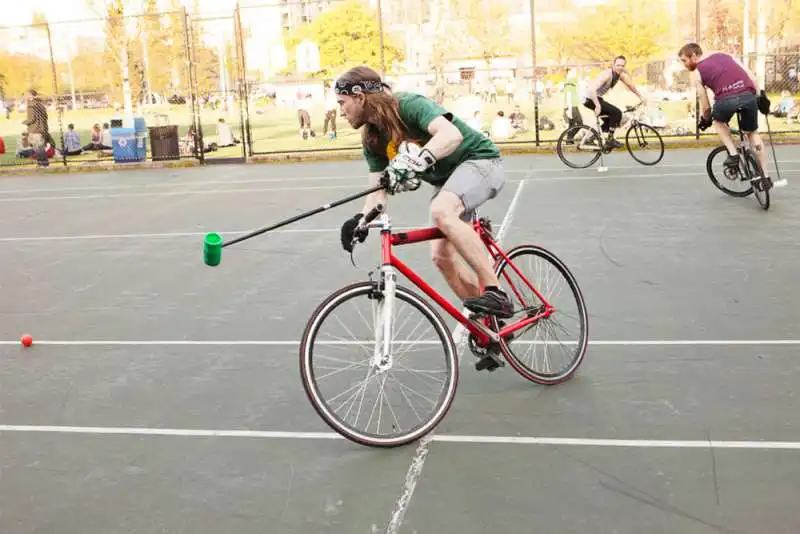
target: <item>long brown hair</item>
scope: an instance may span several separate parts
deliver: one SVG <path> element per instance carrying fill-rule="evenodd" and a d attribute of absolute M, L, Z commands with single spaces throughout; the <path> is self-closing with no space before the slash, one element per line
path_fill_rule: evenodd
<path fill-rule="evenodd" d="M 386 90 L 378 93 L 365 93 L 364 112 L 370 119 L 365 125 L 362 134 L 363 143 L 369 151 L 377 155 L 386 156 L 387 143 L 391 142 L 398 144 L 407 137 L 407 127 L 402 120 L 399 113 L 399 101 Z M 352 69 L 343 74 L 339 79 L 351 83 L 366 81 L 380 82 L 381 78 L 378 73 L 366 66 L 360 66 Z"/>

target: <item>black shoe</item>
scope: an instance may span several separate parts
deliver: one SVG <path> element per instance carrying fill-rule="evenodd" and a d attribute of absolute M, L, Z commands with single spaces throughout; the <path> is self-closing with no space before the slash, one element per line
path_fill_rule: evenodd
<path fill-rule="evenodd" d="M 739 167 L 739 154 L 733 155 L 729 154 L 723 164 L 727 169 L 732 170 L 738 171 Z"/>
<path fill-rule="evenodd" d="M 513 305 L 505 293 L 499 289 L 488 289 L 479 297 L 474 297 L 465 300 L 463 304 L 470 311 L 481 314 L 493 315 L 502 318 L 512 318 L 514 311 Z"/>
<path fill-rule="evenodd" d="M 756 177 L 751 180 L 752 186 L 757 190 L 762 192 L 772 189 L 773 183 L 770 177 Z"/>
<path fill-rule="evenodd" d="M 606 148 L 609 149 L 615 149 L 620 148 L 624 146 L 621 142 L 614 138 L 608 138 L 607 142 L 606 143 Z"/>
<path fill-rule="evenodd" d="M 493 357 L 489 356 L 485 356 L 473 365 L 477 371 L 488 370 L 490 373 L 501 367 L 498 363 Z"/>

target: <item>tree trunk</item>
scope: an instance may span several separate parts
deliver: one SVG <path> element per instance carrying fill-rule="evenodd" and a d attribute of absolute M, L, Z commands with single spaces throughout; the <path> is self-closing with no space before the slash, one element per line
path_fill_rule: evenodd
<path fill-rule="evenodd" d="M 766 76 L 766 61 L 767 49 L 766 26 L 766 9 L 760 0 L 756 0 L 757 22 L 756 55 L 756 78 L 759 84 L 760 88 L 765 88 Z"/>
<path fill-rule="evenodd" d="M 124 114 L 127 117 L 132 117 L 133 113 L 132 104 L 132 95 L 129 77 L 129 69 L 128 46 L 127 39 L 122 43 L 121 56 L 121 73 L 123 81 L 123 92 Z"/>

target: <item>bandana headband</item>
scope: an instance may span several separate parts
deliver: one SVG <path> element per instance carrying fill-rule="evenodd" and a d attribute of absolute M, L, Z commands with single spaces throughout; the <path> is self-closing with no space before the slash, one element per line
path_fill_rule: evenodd
<path fill-rule="evenodd" d="M 357 82 L 351 82 L 339 79 L 335 82 L 334 91 L 337 95 L 349 95 L 379 93 L 389 86 L 380 80 L 364 80 Z"/>

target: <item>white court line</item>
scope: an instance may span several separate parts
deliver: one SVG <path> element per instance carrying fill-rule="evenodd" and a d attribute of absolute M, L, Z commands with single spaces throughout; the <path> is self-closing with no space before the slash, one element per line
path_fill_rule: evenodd
<path fill-rule="evenodd" d="M 355 173 L 350 175 L 281 176 L 247 179 L 196 181 L 178 181 L 180 178 L 172 177 L 168 178 L 175 181 L 166 182 L 135 184 L 95 185 L 44 188 L 16 189 L 0 189 L 0 195 L 9 194 L 53 192 L 123 190 L 128 190 L 140 188 L 176 188 L 201 187 L 211 185 L 220 185 L 289 182 L 311 180 L 329 181 L 344 180 L 363 180 L 360 174 Z M 626 170 L 637 169 L 644 171 L 668 168 L 703 168 L 705 160 L 700 162 L 675 164 L 660 164 L 656 167 L 646 167 L 639 165 L 613 165 L 609 170 L 620 169 Z M 554 167 L 523 169 L 506 169 L 505 174 L 525 174 L 531 176 L 537 173 L 572 173 L 580 171 L 563 166 Z M 781 160 L 782 164 L 800 163 L 800 160 Z"/>
<path fill-rule="evenodd" d="M 74 186 L 65 187 L 0 189 L 0 195 L 90 191 L 105 191 L 122 190 L 184 188 L 224 185 L 290 182 L 313 180 L 326 181 L 352 180 L 357 181 L 363 181 L 363 177 L 357 174 L 347 175 L 289 176 L 281 176 L 247 179 L 195 181 L 182 181 L 178 178 L 170 178 L 171 181 L 152 183 Z M 564 166 L 559 167 L 530 169 L 506 169 L 505 174 L 522 174 L 531 175 L 537 173 L 570 172 L 579 172 Z M 697 167 L 698 163 L 686 164 L 661 165 L 657 168 L 672 168 Z M 614 166 L 613 169 L 646 169 L 641 166 L 630 165 Z M 788 160 L 784 163 L 795 163 Z"/>
<path fill-rule="evenodd" d="M 429 449 L 429 443 L 431 434 L 422 440 L 408 469 L 401 493 L 393 508 L 386 531 L 387 534 L 398 534 L 409 504 L 422 471 Z M 525 183 L 524 178 L 520 182 L 498 231 L 496 239 L 498 243 L 509 226 L 517 203 Z M 462 342 L 466 340 L 464 327 L 459 323 L 454 330 L 452 336 L 457 347 L 457 358 L 461 358 L 457 364 L 464 361 L 463 354 L 464 348 Z M 461 313 L 465 315 L 469 312 L 465 307 Z"/>
<path fill-rule="evenodd" d="M 132 198 L 226 194 L 259 193 L 267 192 L 328 190 L 351 189 L 359 186 L 355 183 L 350 185 L 327 185 L 307 186 L 297 185 L 282 187 L 241 188 L 195 189 L 183 189 L 172 191 L 148 191 L 136 193 L 123 193 L 51 196 L 47 195 L 16 197 L 0 197 L 0 202 L 55 201 Z M 637 179 L 642 180 L 678 176 L 682 177 L 707 176 L 705 172 L 685 173 L 660 173 L 656 172 L 626 173 L 616 174 L 612 172 L 600 174 L 587 169 L 580 174 L 573 170 L 573 176 L 548 176 L 536 177 L 534 173 L 543 171 L 520 170 L 516 171 L 505 171 L 510 174 L 526 174 L 526 178 L 518 180 L 514 179 L 507 180 L 508 183 L 525 180 L 540 183 L 546 182 L 559 183 L 565 183 L 577 181 L 587 181 L 617 179 Z M 800 173 L 800 169 L 785 169 L 781 174 L 793 174 Z M 613 171 L 616 167 L 609 167 L 609 171 Z"/>
<path fill-rule="evenodd" d="M 132 234 L 92 234 L 67 236 L 30 236 L 4 237 L 0 238 L 0 242 L 52 241 L 87 240 L 120 239 L 136 239 L 188 237 L 204 236 L 212 230 L 205 231 L 191 232 L 176 232 L 154 233 Z M 269 233 L 317 233 L 340 232 L 341 228 L 311 228 L 309 229 L 282 229 L 274 230 Z M 217 231 L 222 235 L 234 236 L 239 234 L 243 235 L 252 231 L 252 229 L 247 230 L 225 231 Z M 427 227 L 430 223 L 424 223 L 418 226 L 392 226 L 399 231 Z"/>
<path fill-rule="evenodd" d="M 325 190 L 340 189 L 352 189 L 355 185 L 325 185 L 323 186 L 308 186 L 274 187 L 238 189 L 187 190 L 163 192 L 124 193 L 116 194 L 77 195 L 57 196 L 39 196 L 17 197 L 0 198 L 0 202 L 44 201 L 63 200 L 79 200 L 100 199 L 177 196 L 249 193 L 281 191 Z"/>
<path fill-rule="evenodd" d="M 182 188 L 239 184 L 247 184 L 293 182 L 300 180 L 318 181 L 332 181 L 351 180 L 363 183 L 364 177 L 356 175 L 343 176 L 315 176 L 263 178 L 228 180 L 188 181 L 183 182 L 178 181 L 154 183 L 83 186 L 21 189 L 0 189 L 0 195 L 6 194 L 67 192 L 90 191 L 147 189 Z M 171 179 L 178 180 L 176 177 Z"/>
<path fill-rule="evenodd" d="M 299 346 L 302 341 L 296 340 L 35 340 L 33 345 L 58 346 Z M 791 346 L 800 345 L 800 339 L 750 340 L 590 340 L 587 345 L 594 346 Z M 360 345 L 371 343 L 373 340 L 356 341 L 315 341 L 321 345 Z M 438 345 L 442 343 L 438 340 L 430 341 L 412 340 L 408 341 L 398 340 L 394 343 L 403 344 L 408 343 L 428 345 Z M 517 340 L 514 344 L 559 344 L 554 341 L 529 341 Z M 19 341 L 0 340 L 0 345 L 19 345 Z"/>
<path fill-rule="evenodd" d="M 433 441 L 449 443 L 528 445 L 639 448 L 759 449 L 764 450 L 775 449 L 800 450 L 800 442 L 795 441 L 677 440 L 599 438 L 573 438 L 477 435 L 448 435 L 436 434 L 422 439 L 420 445 Z M 186 437 L 210 437 L 303 440 L 345 440 L 345 438 L 334 432 L 311 432 L 193 429 L 130 427 L 106 427 L 39 425 L 0 425 L 0 433 L 42 433 L 65 434 Z M 411 463 L 415 470 L 421 469 L 421 465 Z"/>
<path fill-rule="evenodd" d="M 608 167 L 609 172 L 605 173 L 584 173 L 566 177 L 532 177 L 527 179 L 527 181 L 536 182 L 549 182 L 558 183 L 580 181 L 607 180 L 608 179 L 635 179 L 645 181 L 648 179 L 657 179 L 667 177 L 704 177 L 708 180 L 708 174 L 704 172 L 670 173 L 643 172 L 641 173 L 628 173 L 616 174 L 612 172 L 613 167 Z M 781 174 L 793 174 L 800 173 L 800 169 L 789 169 L 785 171 L 781 171 Z"/>

